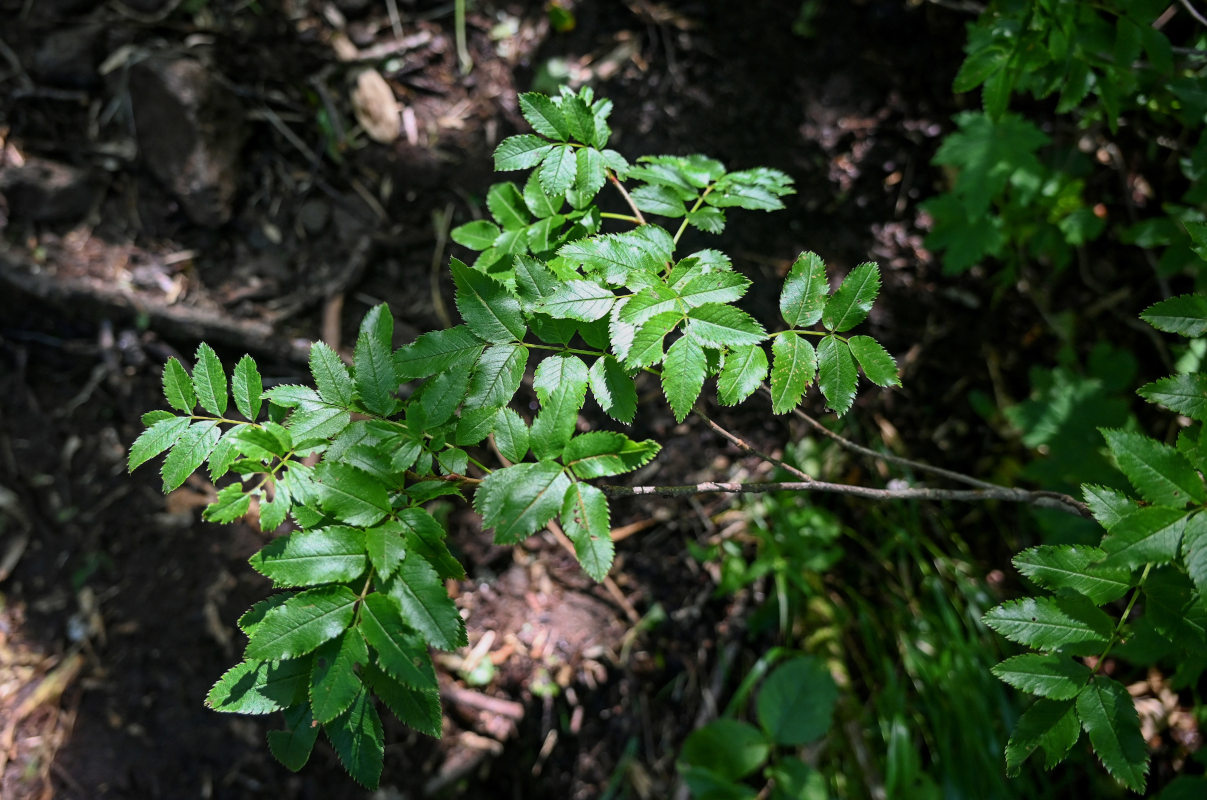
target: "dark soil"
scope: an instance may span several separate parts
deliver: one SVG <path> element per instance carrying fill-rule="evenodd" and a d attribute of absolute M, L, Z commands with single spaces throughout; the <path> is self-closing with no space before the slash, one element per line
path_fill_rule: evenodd
<path fill-rule="evenodd" d="M 36 158 L 51 163 L 36 181 L 0 187 L 0 565 L 0 682 L 0 708 L 12 726 L 0 788 L 5 798 L 363 798 L 323 744 L 299 776 L 273 761 L 263 741 L 272 720 L 213 714 L 200 700 L 243 647 L 233 621 L 269 588 L 244 562 L 266 539 L 250 525 L 212 526 L 198 520 L 214 489 L 199 477 L 165 499 L 152 468 L 127 476 L 124 457 L 144 411 L 161 406 L 159 365 L 210 340 L 228 362 L 250 350 L 273 380 L 303 380 L 305 341 L 351 342 L 363 311 L 389 301 L 402 339 L 441 325 L 452 296 L 444 268 L 448 228 L 481 214 L 494 144 L 522 124 L 514 98 L 559 65 L 615 101 L 613 146 L 627 154 L 704 152 L 735 168 L 768 164 L 794 176 L 799 194 L 778 214 L 736 213 L 719 243 L 756 282 L 749 310 L 771 319 L 779 280 L 800 250 L 815 249 L 840 273 L 867 259 L 883 265 L 886 285 L 872 332 L 901 357 L 907 389 L 869 399 L 868 416 L 892 419 L 906 453 L 971 470 L 1001 439 L 954 399 L 990 379 L 966 368 L 1001 354 L 1009 390 L 1024 395 L 1027 353 L 992 354 L 983 348 L 1043 326 L 1036 310 L 993 311 L 940 274 L 921 242 L 926 230 L 916 206 L 942 179 L 929 162 L 952 113 L 951 78 L 961 56 L 964 16 L 936 6 L 890 0 L 823 3 L 808 38 L 792 32 L 800 2 L 576 3 L 573 31 L 552 31 L 543 3 L 476 1 L 468 18 L 472 73 L 458 71 L 451 4 L 398 0 L 404 47 L 376 61 L 403 108 L 404 129 L 393 143 L 351 138 L 350 66 L 335 57 L 337 39 L 364 49 L 396 42 L 384 4 L 357 1 L 268 3 L 59 0 L 0 0 L 0 170 Z M 685 540 L 704 534 L 723 501 L 628 503 L 613 522 L 643 528 L 620 544 L 613 576 L 622 599 L 585 579 L 553 539 L 540 535 L 513 552 L 488 546 L 470 513 L 452 513 L 453 542 L 471 577 L 451 590 L 468 616 L 472 651 L 446 658 L 445 738 L 436 743 L 388 723 L 382 797 L 593 798 L 612 785 L 637 798 L 673 796 L 677 750 L 700 716 L 721 649 L 742 637 L 740 604 L 711 598 L 712 580 L 686 553 Z M 659 478 L 678 483 L 732 468 L 736 454 L 703 426 L 677 426 L 661 411 L 638 423 L 667 442 Z M 734 428 L 769 450 L 792 434 L 786 421 L 753 409 L 728 416 Z M 156 66 L 188 52 L 206 66 L 202 84 L 164 89 Z M 214 143 L 191 188 L 165 167 L 197 136 Z M 189 91 L 201 96 L 197 121 L 164 111 Z M 486 658 L 496 667 L 484 686 L 466 686 L 465 669 Z"/>

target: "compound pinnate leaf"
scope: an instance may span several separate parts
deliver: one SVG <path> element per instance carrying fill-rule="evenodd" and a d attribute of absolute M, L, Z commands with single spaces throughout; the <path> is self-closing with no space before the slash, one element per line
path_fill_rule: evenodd
<path fill-rule="evenodd" d="M 855 396 L 858 378 L 855 361 L 848 343 L 834 336 L 828 336 L 823 338 L 817 349 L 818 366 L 818 383 L 829 407 L 841 416 L 852 407 Z"/>
<path fill-rule="evenodd" d="M 761 384 L 768 372 L 768 360 L 762 345 L 748 345 L 734 348 L 726 355 L 724 366 L 717 380 L 718 398 L 723 405 L 731 406 L 739 403 L 751 395 Z"/>
<path fill-rule="evenodd" d="M 376 524 L 390 512 L 390 502 L 387 487 L 371 475 L 346 463 L 336 462 L 323 462 L 316 468 L 315 475 L 318 481 L 315 485 L 319 503 L 323 510 L 338 520 L 354 526 L 368 526 Z"/>
<path fill-rule="evenodd" d="M 1002 681 L 1023 691 L 1057 700 L 1068 700 L 1076 697 L 1091 677 L 1092 672 L 1089 668 L 1066 655 L 1027 653 L 1012 657 L 994 666 L 991 671 Z"/>
<path fill-rule="evenodd" d="M 1107 554 L 1103 566 L 1132 568 L 1151 563 L 1168 563 L 1176 558 L 1187 518 L 1185 512 L 1178 509 L 1161 506 L 1146 506 L 1132 511 L 1115 524 L 1102 541 L 1102 548 Z"/>
<path fill-rule="evenodd" d="M 702 389 L 707 369 L 707 359 L 703 348 L 692 337 L 684 336 L 677 340 L 668 348 L 661 373 L 661 381 L 664 394 L 677 421 L 682 422 L 691 410 Z"/>
<path fill-rule="evenodd" d="M 251 496 L 245 492 L 241 484 L 235 483 L 225 487 L 218 492 L 217 498 L 204 509 L 203 517 L 206 521 L 218 523 L 231 523 L 248 513 L 250 506 Z"/>
<path fill-rule="evenodd" d="M 367 690 L 363 686 L 344 713 L 324 726 L 324 730 L 344 768 L 355 781 L 368 789 L 377 789 L 384 761 L 384 736 L 380 718 Z"/>
<path fill-rule="evenodd" d="M 512 544 L 539 530 L 559 511 L 569 481 L 560 465 L 550 460 L 533 463 L 523 463 L 494 471 L 484 479 L 475 492 L 474 506 L 483 519 L 483 526 L 495 528 L 495 541 L 500 544 Z"/>
<path fill-rule="evenodd" d="M 190 419 L 186 417 L 171 417 L 159 420 L 143 431 L 131 446 L 128 459 L 128 471 L 132 471 L 147 461 L 174 446 L 190 425 Z"/>
<path fill-rule="evenodd" d="M 525 118 L 537 133 L 549 138 L 565 142 L 569 137 L 569 128 L 564 114 L 550 98 L 542 94 L 534 92 L 519 94 L 518 100 L 521 112 Z"/>
<path fill-rule="evenodd" d="M 165 364 L 162 376 L 162 383 L 166 399 L 171 407 L 188 414 L 192 413 L 197 401 L 192 381 L 187 372 L 178 360 L 174 357 L 170 357 Z"/>
<path fill-rule="evenodd" d="M 549 194 L 561 196 L 573 186 L 577 173 L 577 159 L 574 149 L 568 145 L 558 145 L 553 147 L 545 157 L 537 171 L 537 175 L 543 189 Z"/>
<path fill-rule="evenodd" d="M 254 421 L 258 415 L 262 404 L 261 396 L 263 391 L 262 379 L 258 371 L 256 363 L 250 355 L 243 355 L 237 363 L 232 375 L 232 393 L 236 407 L 243 416 L 250 421 Z"/>
<path fill-rule="evenodd" d="M 576 557 L 586 573 L 596 581 L 602 581 L 611 567 L 614 556 L 614 546 L 611 538 L 610 515 L 607 499 L 601 490 L 589 484 L 573 481 L 567 488 L 563 500 L 560 517 L 566 535 L 574 545 Z"/>
<path fill-rule="evenodd" d="M 311 708 L 314 719 L 321 723 L 328 723 L 346 710 L 364 688 L 357 674 L 357 667 L 369 662 L 369 652 L 364 640 L 355 630 L 347 629 L 339 636 L 321 646 L 314 652 L 310 691 Z"/>
<path fill-rule="evenodd" d="M 896 362 L 888 352 L 875 340 L 867 336 L 857 335 L 849 338 L 848 343 L 852 353 L 867 377 L 873 383 L 882 387 L 901 386 Z"/>
<path fill-rule="evenodd" d="M 494 345 L 486 349 L 478 359 L 470 380 L 466 400 L 467 406 L 492 407 L 498 408 L 507 404 L 518 389 L 522 380 L 529 353 L 528 349 L 518 344 L 507 343 Z"/>
<path fill-rule="evenodd" d="M 1138 393 L 1147 400 L 1160 405 L 1168 409 L 1200 421 L 1207 420 L 1207 375 L 1200 373 L 1193 373 L 1167 377 L 1148 384 L 1139 389 Z"/>
<path fill-rule="evenodd" d="M 819 739 L 830 729 L 833 713 L 838 697 L 838 689 L 825 663 L 819 659 L 805 656 L 792 659 L 777 667 L 765 681 L 758 694 L 756 707 L 759 723 L 774 742 L 783 746 L 797 746 Z"/>
<path fill-rule="evenodd" d="M 609 356 L 603 356 L 596 360 L 590 369 L 588 375 L 590 389 L 598 404 L 609 416 L 618 421 L 627 424 L 632 422 L 636 412 L 637 398 L 634 380 L 616 358 Z"/>
<path fill-rule="evenodd" d="M 424 559 L 415 553 L 411 553 L 387 585 L 388 594 L 400 603 L 406 624 L 420 632 L 429 643 L 440 649 L 453 650 L 468 643 L 464 623 L 457 609 L 435 569 Z"/>
<path fill-rule="evenodd" d="M 786 322 L 793 327 L 805 327 L 815 324 L 821 317 L 826 304 L 826 298 L 830 289 L 824 263 L 815 252 L 804 252 L 797 258 L 787 276 L 779 300 L 779 308 Z"/>
<path fill-rule="evenodd" d="M 475 360 L 483 347 L 483 342 L 464 324 L 452 328 L 426 333 L 418 337 L 414 342 L 395 351 L 393 358 L 397 376 L 402 380 L 424 378 L 438 374 L 464 359 Z"/>
<path fill-rule="evenodd" d="M 1031 548 L 1019 553 L 1012 562 L 1021 573 L 1045 588 L 1055 590 L 1066 588 L 1084 595 L 1098 606 L 1123 596 L 1131 586 L 1129 569 L 1122 567 L 1106 567 L 1098 564 L 1106 555 L 1105 551 L 1095 547 L 1045 545 Z"/>
<path fill-rule="evenodd" d="M 504 458 L 513 463 L 523 461 L 529 449 L 529 430 L 527 425 L 521 417 L 513 410 L 505 407 L 497 410 L 494 425 L 494 439 L 496 447 Z"/>
<path fill-rule="evenodd" d="M 880 286 L 880 273 L 877 265 L 870 261 L 856 266 L 846 277 L 838 289 L 826 301 L 822 316 L 823 325 L 830 331 L 841 332 L 848 330 L 866 319 L 879 292 Z"/>
<path fill-rule="evenodd" d="M 1044 750 L 1046 767 L 1050 769 L 1063 761 L 1080 736 L 1081 730 L 1073 700 L 1061 701 L 1039 699 L 1021 716 L 1005 749 L 1006 772 L 1009 777 L 1017 776 L 1024 761 L 1039 748 Z"/>
<path fill-rule="evenodd" d="M 817 373 L 817 355 L 811 343 L 794 333 L 786 333 L 776 337 L 772 344 L 772 366 L 770 380 L 770 386 L 774 413 L 779 414 L 787 413 L 799 404 L 805 392 Z"/>
<path fill-rule="evenodd" d="M 309 705 L 305 703 L 299 703 L 285 711 L 285 720 L 286 728 L 282 730 L 275 730 L 267 732 L 267 739 L 270 750 L 275 758 L 288 769 L 294 772 L 301 770 L 307 762 L 317 739 L 320 729 L 314 722 Z"/>
<path fill-rule="evenodd" d="M 530 134 L 522 134 L 509 137 L 500 142 L 493 155 L 496 171 L 510 171 L 533 168 L 540 163 L 552 148 L 551 144 L 540 137 Z"/>
<path fill-rule="evenodd" d="M 595 321 L 607 315 L 616 299 L 610 290 L 591 281 L 571 280 L 560 285 L 541 303 L 540 310 L 555 318 L 572 319 L 587 322 Z"/>
<path fill-rule="evenodd" d="M 419 690 L 408 687 L 394 680 L 379 669 L 370 664 L 362 674 L 362 678 L 375 694 L 401 722 L 421 733 L 434 738 L 440 738 L 442 731 L 442 715 L 438 690 Z"/>
<path fill-rule="evenodd" d="M 251 566 L 259 573 L 271 579 L 276 587 L 290 587 L 311 586 L 326 583 L 351 581 L 362 575 L 366 567 L 366 537 L 360 530 L 339 526 L 331 526 L 309 531 L 296 531 L 273 540 L 248 560 Z"/>
<path fill-rule="evenodd" d="M 192 380 L 198 401 L 204 409 L 218 416 L 223 416 L 228 406 L 228 389 L 226 376 L 220 360 L 212 348 L 204 342 L 198 346 L 195 356 L 195 366 L 193 371 Z"/>
<path fill-rule="evenodd" d="M 418 633 L 404 623 L 400 604 L 394 597 L 380 593 L 371 593 L 363 601 L 359 629 L 365 640 L 377 653 L 377 663 L 384 671 L 396 680 L 416 689 L 437 689 L 438 685 L 433 665 L 426 643 Z"/>
<path fill-rule="evenodd" d="M 1102 429 L 1102 434 L 1120 469 L 1144 499 L 1155 504 L 1182 508 L 1189 500 L 1200 504 L 1207 501 L 1202 479 L 1183 455 L 1173 448 L 1142 434 L 1119 430 Z"/>
<path fill-rule="evenodd" d="M 587 479 L 623 474 L 642 467 L 655 457 L 660 449 L 660 445 L 652 440 L 635 441 L 620 433 L 608 431 L 592 431 L 574 437 L 565 448 L 562 454 L 562 462 L 572 470 L 577 477 Z"/>
<path fill-rule="evenodd" d="M 1052 650 L 1065 645 L 1083 642 L 1106 642 L 1110 637 L 1114 627 L 1110 618 L 1087 601 L 1082 604 L 1074 601 L 1074 596 L 1057 598 L 1025 598 L 1004 603 L 987 612 L 983 618 L 987 625 L 1010 640 L 1040 649 Z"/>
<path fill-rule="evenodd" d="M 353 382 L 348 370 L 338 354 L 325 342 L 317 341 L 312 345 L 309 357 L 309 366 L 315 381 L 315 386 L 321 398 L 328 403 L 346 407 L 351 404 L 354 391 Z"/>
<path fill-rule="evenodd" d="M 221 435 L 217 421 L 206 420 L 193 424 L 183 432 L 165 459 L 162 466 L 163 489 L 165 493 L 175 490 L 204 463 L 218 444 Z"/>
<path fill-rule="evenodd" d="M 456 287 L 456 304 L 461 315 L 471 330 L 478 336 L 490 342 L 503 343 L 521 340 L 526 330 L 520 308 L 519 300 L 510 294 L 504 285 L 482 272 L 472 269 L 456 259 L 451 259 L 451 269 Z"/>
<path fill-rule="evenodd" d="M 351 624 L 358 598 L 347 586 L 329 585 L 300 592 L 266 613 L 263 619 L 255 626 L 245 653 L 246 658 L 264 660 L 293 659 L 311 652 L 342 633 Z"/>
<path fill-rule="evenodd" d="M 1141 734 L 1139 720 L 1133 699 L 1121 683 L 1102 675 L 1096 675 L 1077 697 L 1076 708 L 1083 728 L 1089 736 L 1094 751 L 1109 773 L 1133 792 L 1144 791 L 1149 764 L 1147 747 Z"/>
<path fill-rule="evenodd" d="M 306 658 L 279 661 L 246 660 L 229 669 L 215 684 L 208 693 L 205 702 L 206 706 L 217 711 L 257 715 L 269 713 L 287 708 L 305 698 L 309 680 L 311 659 Z"/>
<path fill-rule="evenodd" d="M 1190 338 L 1197 338 L 1207 333 L 1207 296 L 1199 295 L 1183 295 L 1158 302 L 1141 313 L 1141 318 L 1159 330 L 1184 336 Z"/>
<path fill-rule="evenodd" d="M 392 342 L 394 321 L 386 305 L 382 304 L 371 309 L 363 320 L 354 350 L 355 384 L 362 403 L 372 413 L 388 416 L 396 410 L 398 403 L 394 395 L 398 388 L 399 381 L 393 367 Z"/>
<path fill-rule="evenodd" d="M 733 306 L 723 303 L 707 303 L 691 309 L 687 313 L 687 321 L 684 331 L 686 335 L 705 347 L 734 347 L 757 344 L 766 339 L 766 333 L 762 326 L 747 313 Z"/>

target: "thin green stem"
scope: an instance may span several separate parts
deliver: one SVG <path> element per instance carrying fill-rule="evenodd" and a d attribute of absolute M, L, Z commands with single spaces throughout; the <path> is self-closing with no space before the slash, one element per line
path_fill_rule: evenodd
<path fill-rule="evenodd" d="M 1094 671 L 1096 675 L 1102 669 L 1107 657 L 1115 645 L 1122 641 L 1122 630 L 1127 621 L 1154 564 L 1149 563 L 1145 568 L 1139 581 L 1134 590 L 1130 599 L 1102 653 L 1098 658 Z"/>
<path fill-rule="evenodd" d="M 673 242 L 677 245 L 688 225 L 688 218 L 702 207 L 707 196 L 715 187 L 715 184 L 710 184 L 699 197 L 687 214 L 673 237 Z"/>
<path fill-rule="evenodd" d="M 846 337 L 824 331 L 816 331 L 797 329 L 788 329 L 767 334 L 769 338 L 773 338 L 779 336 L 789 333 L 802 335 L 819 337 L 834 336 L 842 341 L 847 341 Z"/>
<path fill-rule="evenodd" d="M 612 219 L 629 222 L 636 224 L 645 224 L 642 220 L 632 215 L 621 214 L 610 212 L 601 212 L 601 218 Z"/>
<path fill-rule="evenodd" d="M 591 350 L 552 345 L 546 345 L 534 343 L 520 342 L 521 346 L 531 349 L 539 349 L 571 354 L 598 357 L 602 357 L 608 355 L 605 351 Z"/>

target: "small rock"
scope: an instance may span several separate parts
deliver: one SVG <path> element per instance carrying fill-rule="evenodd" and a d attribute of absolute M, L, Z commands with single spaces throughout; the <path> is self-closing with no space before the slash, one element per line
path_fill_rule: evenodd
<path fill-rule="evenodd" d="M 237 184 L 240 150 L 245 139 L 242 110 L 236 98 L 211 77 L 205 65 L 193 58 L 181 56 L 154 56 L 131 67 L 129 78 L 130 95 L 141 153 L 150 171 L 174 193 L 189 218 L 201 226 L 217 227 L 228 221 Z"/>
<path fill-rule="evenodd" d="M 356 118 L 370 138 L 380 143 L 387 144 L 396 140 L 400 132 L 401 110 L 392 89 L 380 73 L 375 70 L 369 69 L 363 71 L 357 76 L 356 85 L 352 93 L 352 103 Z"/>
<path fill-rule="evenodd" d="M 94 176 L 86 170 L 57 162 L 38 158 L 29 158 L 22 166 L 0 166 L 0 193 L 6 201 L 11 219 L 42 223 L 74 223 L 90 210 L 97 198 L 101 186 Z"/>

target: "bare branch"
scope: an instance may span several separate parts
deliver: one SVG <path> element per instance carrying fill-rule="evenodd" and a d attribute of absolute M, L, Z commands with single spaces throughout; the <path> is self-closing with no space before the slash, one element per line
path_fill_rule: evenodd
<path fill-rule="evenodd" d="M 648 224 L 641 211 L 637 206 L 629 193 L 615 173 L 609 170 L 608 176 L 612 183 L 620 193 L 629 207 L 633 212 L 640 225 Z"/>

